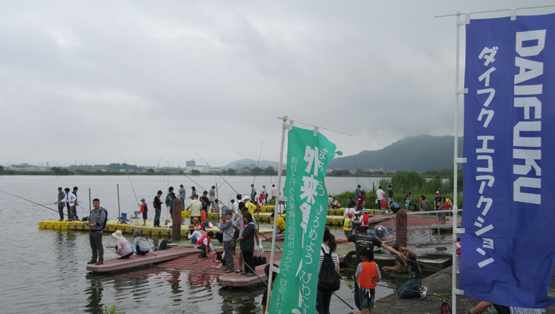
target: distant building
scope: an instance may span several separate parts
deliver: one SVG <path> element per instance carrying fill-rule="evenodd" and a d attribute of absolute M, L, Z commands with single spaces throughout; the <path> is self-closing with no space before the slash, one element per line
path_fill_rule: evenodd
<path fill-rule="evenodd" d="M 198 165 L 196 166 L 189 166 L 186 168 L 186 172 L 188 173 L 192 173 L 193 170 L 196 170 L 200 172 L 201 173 L 215 173 L 215 170 L 206 165 Z"/>
<path fill-rule="evenodd" d="M 25 163 L 24 163 L 17 165 L 13 164 L 10 166 L 10 170 L 23 171 L 46 171 L 46 169 L 44 167 L 32 165 Z"/>
<path fill-rule="evenodd" d="M 191 167 L 197 166 L 196 165 L 196 163 L 194 159 L 193 160 L 187 161 L 186 162 L 186 168 Z"/>

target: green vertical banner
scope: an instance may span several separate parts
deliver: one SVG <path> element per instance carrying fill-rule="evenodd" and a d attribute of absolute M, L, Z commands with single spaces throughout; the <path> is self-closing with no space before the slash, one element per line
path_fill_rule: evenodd
<path fill-rule="evenodd" d="M 312 130 L 293 127 L 288 134 L 287 177 L 284 189 L 284 194 L 287 198 L 286 207 L 286 228 L 284 246 L 280 266 L 280 271 L 273 286 L 270 305 L 270 313 L 315 313 L 319 267 L 320 254 L 327 213 L 327 191 L 324 180 L 327 166 L 335 155 L 336 145 L 321 134 Z"/>

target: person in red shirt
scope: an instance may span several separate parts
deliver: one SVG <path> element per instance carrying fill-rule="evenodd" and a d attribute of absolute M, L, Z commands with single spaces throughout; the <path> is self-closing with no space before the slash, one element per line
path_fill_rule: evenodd
<path fill-rule="evenodd" d="M 142 214 L 144 222 L 142 225 L 142 226 L 146 226 L 147 215 L 148 209 L 146 202 L 144 198 L 141 199 L 142 204 L 138 205 L 140 206 L 140 211 Z"/>

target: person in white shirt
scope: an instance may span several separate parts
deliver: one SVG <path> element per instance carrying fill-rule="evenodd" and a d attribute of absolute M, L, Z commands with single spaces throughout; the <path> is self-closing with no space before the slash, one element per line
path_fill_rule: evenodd
<path fill-rule="evenodd" d="M 274 202 L 274 206 L 275 205 L 276 199 L 278 193 L 276 192 L 278 192 L 276 186 L 275 188 L 275 184 L 272 184 L 271 195 L 272 198 Z"/>
<path fill-rule="evenodd" d="M 193 242 L 192 243 L 196 245 L 198 240 L 203 236 L 203 235 L 199 229 L 200 228 L 195 228 L 195 226 L 194 224 L 190 224 L 189 226 L 189 230 L 188 239 L 189 239 Z"/>
<path fill-rule="evenodd" d="M 382 186 L 379 186 L 378 190 L 376 192 L 376 196 L 377 196 L 376 200 L 378 204 L 378 208 L 381 208 L 381 204 L 383 196 L 385 192 L 382 190 Z"/>
<path fill-rule="evenodd" d="M 72 221 L 75 219 L 74 214 L 72 208 L 73 207 L 75 206 L 77 198 L 73 193 L 70 193 L 70 189 L 69 188 L 65 188 L 65 194 L 66 194 L 64 198 L 61 202 L 66 204 L 68 213 L 68 221 Z"/>

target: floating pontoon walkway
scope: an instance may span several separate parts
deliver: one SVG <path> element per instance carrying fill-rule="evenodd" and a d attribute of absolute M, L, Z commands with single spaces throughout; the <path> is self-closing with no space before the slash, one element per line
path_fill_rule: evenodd
<path fill-rule="evenodd" d="M 128 259 L 105 259 L 103 265 L 87 265 L 87 271 L 98 273 L 100 273 L 121 270 L 125 270 L 141 266 L 158 263 L 169 261 L 189 255 L 196 254 L 200 251 L 193 247 L 181 246 L 161 251 L 152 252 L 144 256 L 133 255 Z"/>

